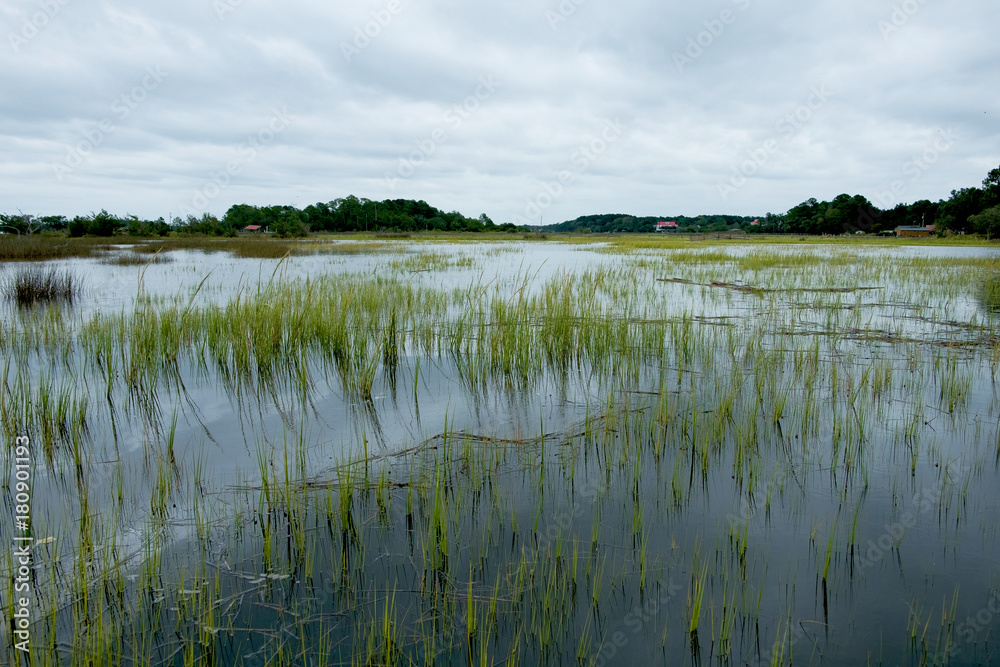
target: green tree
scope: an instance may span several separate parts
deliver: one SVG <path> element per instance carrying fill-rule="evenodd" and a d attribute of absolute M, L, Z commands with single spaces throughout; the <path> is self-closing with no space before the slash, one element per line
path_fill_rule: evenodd
<path fill-rule="evenodd" d="M 238 204 L 230 207 L 223 218 L 223 225 L 227 228 L 237 231 L 241 230 L 250 225 L 263 225 L 264 221 L 258 208 L 254 206 L 245 204 Z"/>
<path fill-rule="evenodd" d="M 971 217 L 969 221 L 976 232 L 984 234 L 989 238 L 995 238 L 1000 237 L 1000 206 L 994 206 L 977 215 Z"/>
<path fill-rule="evenodd" d="M 997 186 L 1000 186 L 1000 167 L 992 170 L 988 173 L 986 178 L 983 182 L 983 188 L 989 188 Z"/>
<path fill-rule="evenodd" d="M 291 206 L 287 207 L 270 207 L 270 211 L 273 221 L 269 226 L 271 231 L 279 238 L 284 238 L 303 237 L 307 235 L 307 229 L 298 210 Z"/>
<path fill-rule="evenodd" d="M 948 226 L 953 230 L 963 232 L 970 230 L 970 217 L 981 212 L 987 207 L 984 202 L 984 191 L 974 187 L 952 191 L 949 200 L 942 203 L 938 211 L 940 216 L 947 219 Z"/>
<path fill-rule="evenodd" d="M 0 231 L 14 232 L 19 235 L 31 235 L 41 230 L 46 226 L 43 220 L 36 217 L 37 216 L 20 213 L 16 215 L 10 214 L 4 214 L 0 215 Z"/>
<path fill-rule="evenodd" d="M 92 214 L 88 220 L 86 233 L 91 235 L 100 236 L 112 236 L 118 229 L 126 226 L 126 222 L 102 209 L 99 213 Z"/>

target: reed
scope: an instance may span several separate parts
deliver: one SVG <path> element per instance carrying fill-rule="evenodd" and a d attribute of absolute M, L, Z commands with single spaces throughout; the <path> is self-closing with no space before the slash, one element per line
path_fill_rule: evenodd
<path fill-rule="evenodd" d="M 123 252 L 117 253 L 101 258 L 100 263 L 115 266 L 147 266 L 153 264 L 167 264 L 174 260 L 167 255 L 161 255 L 158 250 L 151 254 L 138 252 L 130 250 Z"/>
<path fill-rule="evenodd" d="M 44 269 L 30 267 L 17 270 L 12 277 L 8 278 L 4 290 L 8 299 L 21 307 L 30 307 L 42 303 L 60 303 L 71 304 L 80 297 L 82 289 L 79 279 L 69 272 L 56 269 Z"/>
<path fill-rule="evenodd" d="M 72 239 L 59 235 L 20 235 L 2 234 L 0 238 L 0 261 L 8 262 L 15 261 L 37 261 L 75 257 L 88 257 L 98 249 L 98 245 L 106 244 L 108 240 L 86 239 Z"/>
<path fill-rule="evenodd" d="M 64 563 L 39 567 L 40 582 L 72 580 L 71 626 L 45 627 L 54 643 L 94 661 L 125 653 L 124 664 L 235 663 L 250 653 L 266 664 L 494 663 L 650 660 L 649 645 L 676 653 L 700 634 L 723 663 L 770 644 L 778 664 L 800 659 L 799 628 L 778 599 L 813 601 L 791 581 L 765 587 L 767 568 L 817 572 L 817 606 L 840 629 L 844 606 L 876 584 L 860 557 L 869 527 L 909 507 L 962 446 L 978 466 L 917 506 L 925 540 L 957 563 L 970 529 L 988 547 L 999 535 L 973 520 L 998 447 L 990 422 L 997 343 L 989 314 L 970 312 L 981 261 L 928 262 L 825 250 L 812 252 L 725 246 L 625 249 L 579 269 L 540 274 L 527 270 L 444 289 L 412 273 L 488 262 L 489 252 L 372 252 L 365 271 L 291 278 L 297 252 L 326 252 L 327 243 L 311 240 L 261 264 L 261 279 L 220 299 L 209 277 L 174 297 L 141 296 L 134 309 L 77 318 L 46 308 L 1 323 L 0 413 L 7 436 L 30 430 L 54 485 L 67 480 L 67 500 L 51 494 Z M 853 506 L 848 577 L 834 577 L 839 508 Z M 690 559 L 686 598 L 663 594 L 664 582 Z M 216 446 L 238 482 L 213 477 Z M 892 501 L 865 497 L 865 489 L 890 479 Z M 823 651 L 871 635 L 852 625 Z M 130 563 L 123 546 L 139 528 L 144 542 Z M 624 628 L 628 650 L 610 658 L 616 632 Z M 189 551 L 170 535 L 192 535 Z M 913 639 L 917 621 L 896 628 Z M 947 631 L 958 610 L 944 607 Z M 823 537 L 799 537 L 811 525 Z M 892 548 L 915 549 L 909 537 Z"/>

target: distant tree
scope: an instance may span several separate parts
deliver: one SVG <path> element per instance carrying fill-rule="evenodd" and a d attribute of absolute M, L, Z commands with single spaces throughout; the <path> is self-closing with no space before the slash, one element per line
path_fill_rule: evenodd
<path fill-rule="evenodd" d="M 315 204 L 307 206 L 302 212 L 302 217 L 305 224 L 313 231 L 336 231 L 335 207 L 333 202 L 329 203 L 319 202 Z"/>
<path fill-rule="evenodd" d="M 81 237 L 88 234 L 89 222 L 86 218 L 79 216 L 74 216 L 74 219 L 70 220 L 67 226 L 67 230 L 70 237 Z"/>
<path fill-rule="evenodd" d="M 273 221 L 269 226 L 271 231 L 279 238 L 286 238 L 303 237 L 307 235 L 308 231 L 298 210 L 293 207 L 271 207 L 270 213 L 272 217 Z"/>
<path fill-rule="evenodd" d="M 1000 237 L 1000 206 L 994 206 L 977 215 L 971 217 L 970 222 L 974 230 L 978 233 L 984 234 L 989 238 L 996 238 Z"/>
<path fill-rule="evenodd" d="M 241 230 L 250 225 L 260 225 L 263 221 L 260 211 L 257 207 L 245 204 L 238 204 L 230 207 L 224 216 L 222 221 L 225 227 L 237 231 Z"/>
<path fill-rule="evenodd" d="M 103 210 L 98 213 L 94 213 L 86 217 L 76 216 L 68 223 L 67 228 L 70 236 L 78 237 L 86 235 L 105 236 L 111 236 L 121 229 L 127 229 L 127 222 Z"/>
<path fill-rule="evenodd" d="M 346 231 L 355 231 L 364 229 L 363 210 L 363 201 L 353 195 L 350 195 L 338 201 L 338 211 L 342 220 L 341 230 Z"/>
<path fill-rule="evenodd" d="M 67 228 L 68 222 L 67 217 L 60 215 L 53 215 L 51 216 L 44 216 L 40 218 L 43 224 L 43 229 L 50 230 L 63 230 Z"/>
<path fill-rule="evenodd" d="M 125 230 L 128 235 L 133 236 L 144 236 L 149 235 L 149 230 L 145 222 L 141 220 L 135 215 L 128 215 L 126 218 L 126 226 Z"/>
<path fill-rule="evenodd" d="M 940 205 L 927 200 L 920 200 L 915 202 L 907 207 L 907 216 L 904 224 L 914 226 L 922 226 L 936 224 Z"/>
<path fill-rule="evenodd" d="M 223 227 L 218 218 L 211 214 L 206 212 L 200 218 L 193 215 L 188 215 L 186 219 L 179 227 L 178 231 L 186 234 L 216 236 L 223 235 Z"/>
<path fill-rule="evenodd" d="M 990 171 L 987 176 L 984 180 L 983 185 L 984 188 L 990 188 L 996 186 L 1000 186 L 1000 168 L 997 168 Z"/>
<path fill-rule="evenodd" d="M 14 232 L 19 235 L 30 235 L 42 231 L 46 226 L 45 222 L 41 219 L 33 215 L 24 214 L 19 212 L 18 214 L 0 214 L 0 231 Z"/>
<path fill-rule="evenodd" d="M 811 234 L 818 233 L 821 225 L 820 221 L 821 209 L 818 201 L 814 198 L 811 198 L 789 210 L 785 217 L 788 230 L 794 233 L 802 233 Z"/>
<path fill-rule="evenodd" d="M 987 207 L 983 189 L 972 187 L 952 191 L 949 200 L 941 203 L 938 213 L 943 218 L 947 219 L 949 228 L 960 232 L 971 231 L 970 217 L 983 211 Z"/>
<path fill-rule="evenodd" d="M 91 235 L 100 236 L 112 236 L 120 229 L 126 226 L 125 221 L 113 215 L 102 209 L 99 213 L 93 214 L 90 218 L 87 233 Z"/>

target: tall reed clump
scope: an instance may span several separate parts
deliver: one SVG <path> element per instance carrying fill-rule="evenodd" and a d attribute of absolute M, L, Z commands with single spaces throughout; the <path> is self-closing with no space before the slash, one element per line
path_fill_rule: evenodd
<path fill-rule="evenodd" d="M 131 251 L 109 255 L 100 260 L 101 264 L 120 266 L 145 266 L 151 264 L 163 264 L 173 261 L 171 257 L 161 254 L 157 251 L 152 253 L 143 253 Z"/>
<path fill-rule="evenodd" d="M 983 283 L 980 293 L 980 299 L 984 307 L 988 310 L 995 313 L 1000 313 L 1000 272 L 995 271 L 991 271 Z"/>
<path fill-rule="evenodd" d="M 71 239 L 61 236 L 37 235 L 15 235 L 5 234 L 0 236 L 0 261 L 35 261 L 65 257 L 89 256 L 95 251 L 96 239 Z M 101 243 L 106 243 L 107 239 L 102 239 Z"/>
<path fill-rule="evenodd" d="M 23 307 L 28 307 L 44 302 L 63 302 L 71 304 L 81 293 L 80 281 L 71 273 L 54 269 L 45 270 L 35 267 L 30 267 L 19 271 L 6 282 L 4 291 L 8 299 Z"/>

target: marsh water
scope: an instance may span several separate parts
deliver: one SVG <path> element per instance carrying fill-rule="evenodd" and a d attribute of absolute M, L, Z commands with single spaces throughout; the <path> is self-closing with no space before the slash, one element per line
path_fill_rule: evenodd
<path fill-rule="evenodd" d="M 1000 405 L 995 381 L 1000 354 L 999 324 L 983 286 L 1000 268 L 1000 251 L 972 247 L 666 244 L 665 248 L 547 242 L 435 243 L 404 241 L 311 243 L 283 258 L 253 259 L 197 250 L 161 251 L 154 263 L 118 265 L 107 261 L 135 249 L 112 248 L 102 257 L 46 262 L 81 279 L 84 291 L 73 303 L 22 309 L 4 302 L 4 386 L 0 405 L 7 441 L 27 434 L 32 440 L 33 664 L 202 664 L 996 664 L 1000 619 Z M 13 533 L 12 475 L 1 525 Z M 12 664 L 21 660 L 6 626 L 0 633 Z M 6 581 L 16 569 L 10 556 L 0 557 Z M 12 609 L 10 587 L 2 588 L 3 608 Z"/>

